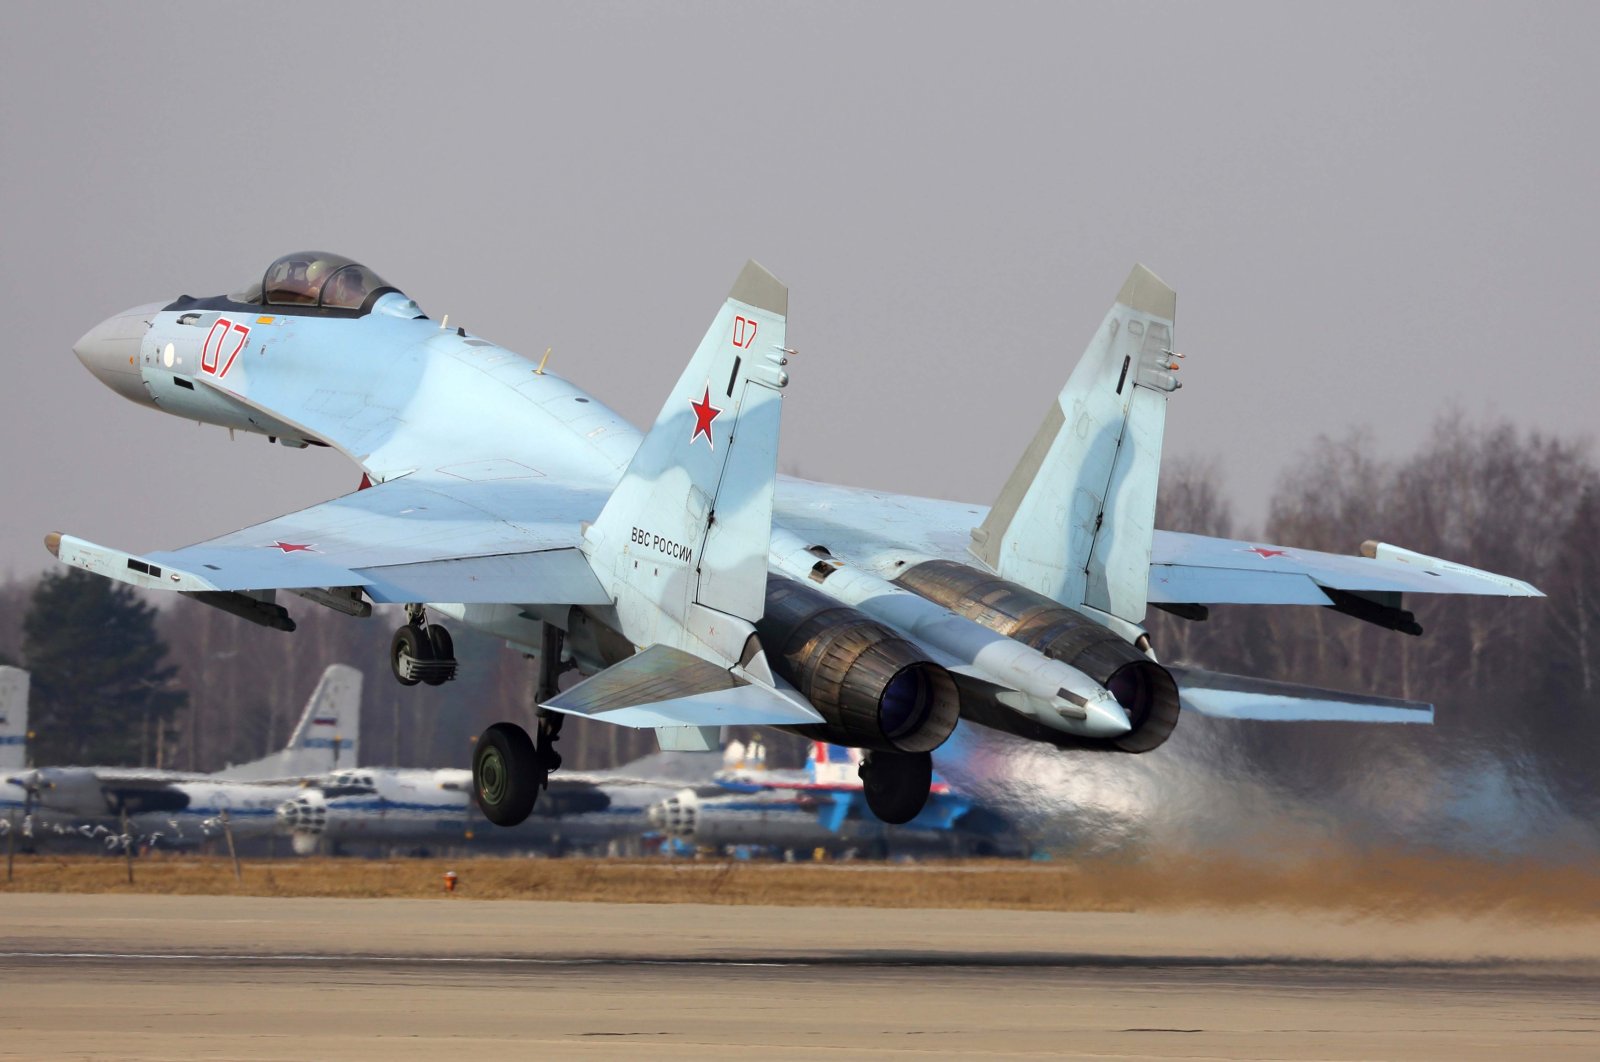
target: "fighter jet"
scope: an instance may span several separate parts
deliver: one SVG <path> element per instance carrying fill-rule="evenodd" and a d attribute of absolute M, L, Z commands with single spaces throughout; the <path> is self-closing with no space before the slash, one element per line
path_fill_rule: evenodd
<path fill-rule="evenodd" d="M 217 833 L 224 810 L 235 836 L 264 836 L 276 829 L 276 810 L 296 784 L 357 762 L 362 674 L 351 666 L 336 664 L 325 669 L 284 749 L 260 759 L 207 774 L 136 768 L 79 766 L 41 767 L 13 772 L 10 781 L 24 792 L 28 812 L 57 833 L 119 829 L 125 813 L 131 835 L 169 846 L 196 844 Z"/>
<path fill-rule="evenodd" d="M 117 394 L 172 415 L 262 435 L 287 447 L 334 446 L 360 468 L 359 490 L 316 506 L 183 549 L 141 555 L 52 532 L 45 543 L 62 562 L 143 588 L 172 590 L 282 632 L 295 625 L 275 596 L 283 591 L 357 617 L 379 602 L 405 606 L 389 655 L 401 684 L 449 682 L 458 668 L 444 619 L 481 629 L 540 659 L 536 735 L 508 722 L 489 727 L 475 748 L 474 789 L 487 817 L 503 826 L 525 820 L 561 759 L 554 746 L 566 713 L 658 732 L 663 749 L 711 749 L 721 725 L 772 725 L 867 751 L 860 767 L 867 804 L 884 821 L 907 822 L 923 809 L 931 785 L 932 756 L 962 720 L 1064 748 L 1147 753 L 1170 736 L 1183 708 L 1260 718 L 1427 719 L 1429 706 L 1163 667 L 1143 625 L 1150 605 L 1194 616 L 1212 604 L 1316 604 L 1402 632 L 1420 633 L 1402 593 L 1538 594 L 1529 584 L 1376 542 L 1353 556 L 1155 531 L 1153 519 L 1167 400 L 1178 389 L 1174 291 L 1142 265 L 1129 277 L 991 508 L 806 481 L 776 474 L 781 401 L 795 354 L 786 344 L 787 288 L 754 261 L 745 266 L 648 430 L 640 432 L 588 391 L 488 340 L 428 318 L 414 300 L 350 258 L 306 251 L 283 256 L 237 293 L 140 305 L 94 326 L 73 348 L 85 366 Z M 564 690 L 556 682 L 568 665 L 590 677 Z"/>

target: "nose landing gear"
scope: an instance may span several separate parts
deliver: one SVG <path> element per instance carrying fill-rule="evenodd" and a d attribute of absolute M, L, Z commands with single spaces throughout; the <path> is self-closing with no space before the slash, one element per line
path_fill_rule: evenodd
<path fill-rule="evenodd" d="M 436 623 L 427 623 L 424 606 L 412 604 L 406 606 L 408 622 L 397 629 L 391 641 L 390 661 L 393 674 L 402 685 L 411 686 L 421 683 L 436 686 L 455 679 L 458 669 L 453 648 L 453 641 L 447 629 Z"/>

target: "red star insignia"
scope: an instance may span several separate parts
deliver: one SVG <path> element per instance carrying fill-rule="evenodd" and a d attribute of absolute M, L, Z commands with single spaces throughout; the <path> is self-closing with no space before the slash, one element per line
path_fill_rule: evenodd
<path fill-rule="evenodd" d="M 699 402 L 691 401 L 691 406 L 696 418 L 696 422 L 691 438 L 691 444 L 703 434 L 706 436 L 709 445 L 714 449 L 714 440 L 712 432 L 712 423 L 720 414 L 722 410 L 712 406 L 709 400 L 709 386 L 707 386 L 703 397 Z"/>
<path fill-rule="evenodd" d="M 1264 547 L 1254 547 L 1243 550 L 1245 552 L 1250 552 L 1256 554 L 1263 559 L 1266 559 L 1277 556 L 1288 556 L 1288 551 L 1279 549 L 1272 549 Z"/>
<path fill-rule="evenodd" d="M 288 543 L 280 541 L 276 541 L 271 544 L 284 553 L 303 552 L 315 552 L 317 551 L 313 545 Z"/>

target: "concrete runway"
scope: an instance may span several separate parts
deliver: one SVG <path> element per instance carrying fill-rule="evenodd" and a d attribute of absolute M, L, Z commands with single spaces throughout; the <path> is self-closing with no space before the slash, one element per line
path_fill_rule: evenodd
<path fill-rule="evenodd" d="M 1540 926 L 1491 919 L 1382 922 L 1267 912 L 1093 914 L 498 902 L 0 894 L 0 1059 L 384 1059 L 489 1057 L 803 1058 L 952 1057 L 1507 1058 L 1600 1057 L 1600 927 L 1590 921 Z"/>

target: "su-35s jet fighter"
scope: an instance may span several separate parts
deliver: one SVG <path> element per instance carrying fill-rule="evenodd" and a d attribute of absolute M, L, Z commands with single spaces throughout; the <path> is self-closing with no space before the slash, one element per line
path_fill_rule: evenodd
<path fill-rule="evenodd" d="M 474 788 L 487 817 L 501 825 L 523 821 L 560 759 L 554 746 L 565 714 L 657 730 L 663 749 L 713 749 L 721 725 L 770 725 L 867 751 L 860 769 L 869 808 L 887 822 L 909 822 L 926 803 L 935 751 L 962 720 L 1066 748 L 1142 754 L 1167 740 L 1183 707 L 1237 717 L 1429 721 L 1431 707 L 1162 666 L 1142 625 L 1150 604 L 1194 616 L 1213 603 L 1316 604 L 1411 634 L 1419 629 L 1400 603 L 1403 592 L 1537 595 L 1528 584 L 1375 542 L 1354 557 L 1153 530 L 1166 401 L 1175 389 L 1174 292 L 1143 266 L 1134 269 L 992 508 L 824 484 L 776 475 L 781 400 L 793 355 L 785 340 L 788 289 L 754 261 L 744 268 L 649 430 L 641 433 L 593 395 L 488 340 L 428 319 L 416 303 L 360 263 L 311 251 L 283 256 L 241 292 L 136 306 L 93 327 L 73 349 L 99 380 L 124 397 L 182 418 L 263 435 L 289 447 L 335 446 L 361 468 L 361 490 L 185 549 L 139 555 L 52 533 L 46 543 L 62 562 L 144 588 L 172 590 L 283 632 L 295 626 L 275 595 L 285 591 L 356 617 L 377 603 L 403 604 L 407 619 L 392 638 L 392 672 L 402 684 L 449 682 L 458 667 L 443 619 L 479 628 L 539 658 L 537 734 L 504 722 L 487 729 L 474 752 Z M 590 677 L 562 691 L 555 680 L 570 665 Z"/>

